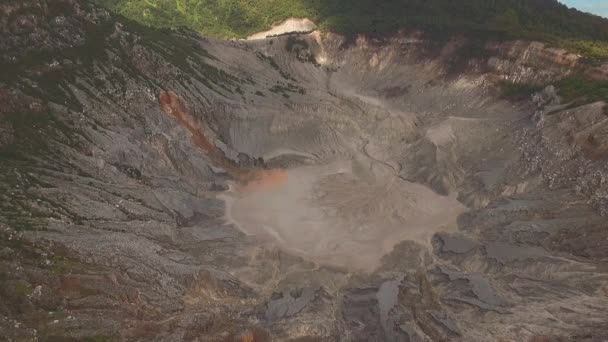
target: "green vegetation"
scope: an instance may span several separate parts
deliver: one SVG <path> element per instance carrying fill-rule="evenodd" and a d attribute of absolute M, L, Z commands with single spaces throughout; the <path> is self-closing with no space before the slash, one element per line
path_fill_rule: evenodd
<path fill-rule="evenodd" d="M 282 0 L 255 0 L 251 1 L 227 0 L 98 0 L 98 2 L 123 15 L 151 26 L 162 27 L 187 27 L 211 37 L 225 38 L 244 37 L 249 34 L 271 26 L 275 22 L 291 16 L 304 17 L 312 14 L 306 1 Z"/>
<path fill-rule="evenodd" d="M 589 103 L 600 101 L 608 102 L 608 81 L 594 80 L 581 76 L 573 76 L 561 80 L 557 85 L 559 95 L 563 97 L 564 101 L 570 103 L 570 106 L 573 107 Z"/>
<path fill-rule="evenodd" d="M 286 93 L 290 92 L 295 93 L 299 93 L 303 95 L 307 92 L 306 91 L 305 89 L 296 85 L 289 83 L 285 87 L 283 84 L 279 83 L 270 88 L 269 91 L 275 93 L 279 93 L 284 94 L 282 95 L 286 97 L 290 96 Z"/>
<path fill-rule="evenodd" d="M 583 75 L 575 75 L 564 78 L 554 84 L 558 94 L 562 99 L 563 103 L 568 105 L 569 109 L 587 104 L 603 101 L 604 103 L 608 104 L 608 81 L 591 79 Z M 534 93 L 540 91 L 550 84 L 515 83 L 506 81 L 499 83 L 502 97 L 512 100 L 526 100 Z M 608 105 L 603 108 L 608 115 Z"/>
<path fill-rule="evenodd" d="M 473 32 L 496 37 L 540 40 L 579 51 L 594 59 L 608 57 L 608 20 L 569 8 L 554 0 L 470 0 L 464 1 L 442 0 L 388 0 L 384 1 L 360 0 L 355 2 L 348 0 L 96 0 L 101 4 L 118 13 L 151 26 L 162 27 L 187 27 L 208 36 L 220 38 L 241 38 L 253 33 L 267 29 L 273 24 L 290 17 L 308 17 L 318 23 L 322 29 L 345 33 L 375 33 L 392 32 L 404 28 L 423 28 L 429 31 L 442 32 Z"/>
<path fill-rule="evenodd" d="M 32 293 L 33 288 L 32 288 L 31 284 L 27 283 L 23 281 L 18 281 L 14 283 L 13 290 L 13 294 L 18 297 L 25 297 Z"/>
<path fill-rule="evenodd" d="M 35 190 L 41 188 L 52 188 L 52 186 L 46 183 L 32 173 L 42 161 L 55 154 L 48 142 L 50 134 L 66 144 L 76 145 L 78 141 L 77 135 L 72 129 L 49 113 L 47 108 L 40 107 L 39 110 L 17 110 L 0 117 L 0 125 L 8 125 L 14 132 L 14 141 L 6 146 L 0 148 L 0 222 L 7 224 L 17 230 L 36 230 L 45 229 L 45 219 L 49 217 L 60 218 L 57 214 L 53 214 L 43 206 L 42 200 Z"/>
<path fill-rule="evenodd" d="M 62 199 L 44 195 L 43 189 L 54 188 L 42 180 L 57 177 L 56 172 L 71 180 L 78 178 L 94 178 L 84 168 L 63 158 L 65 152 L 71 149 L 85 151 L 92 140 L 77 118 L 84 109 L 77 96 L 77 92 L 84 93 L 93 101 L 112 102 L 116 100 L 109 88 L 120 87 L 122 91 L 127 91 L 128 80 L 137 80 L 146 83 L 151 89 L 163 87 L 162 81 L 149 76 L 142 71 L 141 60 L 124 51 L 123 41 L 112 36 L 117 22 L 111 19 L 95 24 L 88 24 L 83 27 L 86 38 L 84 44 L 50 51 L 45 49 L 24 50 L 23 54 L 11 61 L 3 58 L 0 62 L 0 102 L 4 103 L 0 111 L 0 133 L 8 132 L 9 139 L 0 148 L 0 222 L 18 231 L 45 230 L 49 218 L 83 224 L 85 219 L 65 206 Z M 222 90 L 243 93 L 239 86 L 245 83 L 253 83 L 252 79 L 240 79 L 206 62 L 214 59 L 192 37 L 192 32 L 183 32 L 179 35 L 170 30 L 149 28 L 130 20 L 120 20 L 128 31 L 137 33 L 140 37 L 139 43 L 182 72 L 175 79 L 186 87 L 197 81 L 216 91 Z M 32 15 L 42 18 L 63 15 L 71 11 L 52 2 L 47 9 L 31 8 Z M 141 179 L 141 171 L 127 166 L 115 166 L 131 178 Z M 93 120 L 90 124 L 93 130 L 104 129 L 106 124 Z M 101 79 L 98 69 L 113 70 Z M 56 111 L 57 105 L 66 107 L 68 112 Z M 124 124 L 135 125 L 123 116 Z M 13 94 L 4 88 L 21 90 Z"/>
<path fill-rule="evenodd" d="M 501 94 L 504 98 L 512 100 L 524 100 L 528 98 L 534 93 L 539 91 L 543 89 L 546 85 L 542 85 L 523 83 L 516 83 L 505 81 L 499 83 L 499 87 L 501 88 Z"/>

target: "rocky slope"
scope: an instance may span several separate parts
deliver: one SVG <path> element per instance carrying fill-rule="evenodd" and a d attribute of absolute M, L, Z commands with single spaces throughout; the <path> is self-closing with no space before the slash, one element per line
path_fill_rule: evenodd
<path fill-rule="evenodd" d="M 77 0 L 28 0 L 1 3 L 0 142 L 0 333 L 6 340 L 177 341 L 597 341 L 607 339 L 608 303 L 608 226 L 608 120 L 601 102 L 571 109 L 549 87 L 521 101 L 503 100 L 496 85 L 501 79 L 552 82 L 582 66 L 579 56 L 527 42 L 492 43 L 471 55 L 472 38 L 456 37 L 440 44 L 419 33 L 403 33 L 382 39 L 314 33 L 250 41 L 214 42 L 189 32 L 150 30 Z"/>

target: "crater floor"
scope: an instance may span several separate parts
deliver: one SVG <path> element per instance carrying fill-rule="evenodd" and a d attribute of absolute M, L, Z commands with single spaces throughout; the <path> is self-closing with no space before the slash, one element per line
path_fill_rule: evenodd
<path fill-rule="evenodd" d="M 287 182 L 279 185 L 271 184 L 262 188 L 228 195 L 227 215 L 230 222 L 234 223 L 244 232 L 257 238 L 261 241 L 272 241 L 286 251 L 323 264 L 358 270 L 372 271 L 379 266 L 381 257 L 392 251 L 395 245 L 404 240 L 411 240 L 429 246 L 432 235 L 439 231 L 449 231 L 454 229 L 458 214 L 464 211 L 464 206 L 454 198 L 441 196 L 424 186 L 406 181 L 395 175 L 387 174 L 379 180 L 358 177 L 353 171 L 352 162 L 335 162 L 324 166 L 304 166 L 289 170 Z"/>

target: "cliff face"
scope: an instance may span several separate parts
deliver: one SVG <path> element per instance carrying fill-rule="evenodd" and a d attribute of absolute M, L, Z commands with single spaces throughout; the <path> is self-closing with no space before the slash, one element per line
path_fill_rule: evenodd
<path fill-rule="evenodd" d="M 582 57 L 566 50 L 547 47 L 542 43 L 517 41 L 515 42 L 509 42 L 490 46 L 491 51 L 495 51 L 497 56 L 491 58 L 488 62 L 490 66 L 495 68 L 496 71 L 502 74 L 511 81 L 520 82 L 550 82 L 567 76 L 573 72 L 582 62 Z"/>
<path fill-rule="evenodd" d="M 513 42 L 490 44 L 470 55 L 471 38 L 459 37 L 440 44 L 419 33 L 403 34 L 381 39 L 361 37 L 354 40 L 331 34 L 290 35 L 257 41 L 215 42 L 184 31 L 156 31 L 127 22 L 80 1 L 3 1 L 1 5 L 0 135 L 0 332 L 12 340 L 115 340 L 284 341 L 301 339 L 358 341 L 449 340 L 596 340 L 606 338 L 606 250 L 608 201 L 607 118 L 600 103 L 573 108 L 563 105 L 551 86 L 517 103 L 501 98 L 496 85 L 499 80 L 554 81 L 580 67 L 580 57 L 533 43 Z"/>

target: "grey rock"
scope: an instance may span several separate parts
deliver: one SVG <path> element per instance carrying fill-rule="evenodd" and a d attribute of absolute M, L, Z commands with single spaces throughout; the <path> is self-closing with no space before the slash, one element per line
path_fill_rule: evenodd
<path fill-rule="evenodd" d="M 298 291 L 286 292 L 279 294 L 279 298 L 273 299 L 268 303 L 266 313 L 266 318 L 272 321 L 278 320 L 296 315 L 301 311 L 316 297 L 317 289 L 309 288 L 305 288 Z"/>
<path fill-rule="evenodd" d="M 489 257 L 494 259 L 500 263 L 507 263 L 517 261 L 524 261 L 530 259 L 535 259 L 540 258 L 546 255 L 546 253 L 541 247 L 521 246 L 517 246 L 500 243 L 490 243 L 485 246 L 486 253 Z"/>

